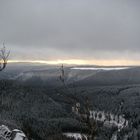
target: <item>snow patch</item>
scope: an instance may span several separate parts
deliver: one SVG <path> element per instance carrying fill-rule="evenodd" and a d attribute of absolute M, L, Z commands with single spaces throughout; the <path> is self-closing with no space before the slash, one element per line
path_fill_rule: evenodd
<path fill-rule="evenodd" d="M 63 135 L 69 138 L 74 138 L 76 140 L 84 140 L 82 139 L 88 140 L 86 135 L 85 134 L 75 133 L 63 133 Z"/>

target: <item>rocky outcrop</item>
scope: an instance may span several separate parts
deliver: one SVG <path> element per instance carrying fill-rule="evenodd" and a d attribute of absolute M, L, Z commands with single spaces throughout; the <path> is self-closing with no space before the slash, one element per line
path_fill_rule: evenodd
<path fill-rule="evenodd" d="M 24 131 L 23 133 L 22 131 L 17 129 L 11 130 L 6 126 L 5 125 L 1 125 L 0 128 L 0 140 L 28 140 L 25 134 L 24 135 Z"/>

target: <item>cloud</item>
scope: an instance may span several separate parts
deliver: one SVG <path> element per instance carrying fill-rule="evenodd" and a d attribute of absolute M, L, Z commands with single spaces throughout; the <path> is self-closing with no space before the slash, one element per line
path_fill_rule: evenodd
<path fill-rule="evenodd" d="M 4 39 L 7 45 L 11 50 L 11 59 L 41 59 L 45 60 L 62 59 L 119 59 L 140 59 L 140 57 L 137 52 L 140 51 L 140 38 L 139 40 L 140 32 L 140 0 L 105 0 L 107 1 L 101 0 L 11 0 L 13 1 L 5 0 L 0 0 L 0 39 L 1 45 Z"/>

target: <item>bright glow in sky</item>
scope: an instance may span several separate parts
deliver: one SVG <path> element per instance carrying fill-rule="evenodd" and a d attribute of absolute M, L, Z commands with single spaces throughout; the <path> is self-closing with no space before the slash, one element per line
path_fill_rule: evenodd
<path fill-rule="evenodd" d="M 133 66 L 140 65 L 140 61 L 136 61 L 128 60 L 130 61 L 122 60 L 78 60 L 72 59 L 74 60 L 58 60 L 52 61 L 36 60 L 11 60 L 7 61 L 10 63 L 23 62 L 35 63 L 46 64 L 58 65 L 56 64 L 66 64 L 71 65 L 69 64 L 80 65 L 96 65 L 111 66 Z"/>

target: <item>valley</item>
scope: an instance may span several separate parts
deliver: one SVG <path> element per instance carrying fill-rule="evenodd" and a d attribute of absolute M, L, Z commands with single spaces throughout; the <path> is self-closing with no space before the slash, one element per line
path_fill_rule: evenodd
<path fill-rule="evenodd" d="M 59 78 L 61 74 L 59 65 L 51 67 L 47 66 L 31 66 L 26 65 L 26 67 L 22 63 L 21 68 L 17 69 L 14 66 L 2 72 L 0 76 L 1 80 L 1 85 L 0 101 L 1 105 L 0 107 L 1 113 L 0 118 L 1 122 L 0 125 L 7 125 L 13 128 L 18 128 L 24 132 L 27 136 L 29 138 L 36 140 L 52 140 L 59 139 L 65 140 L 74 139 L 74 136 L 81 137 L 81 134 L 86 135 L 85 139 L 90 136 L 89 131 L 90 127 L 85 122 L 85 113 L 89 113 L 85 110 L 87 98 L 90 105 L 89 118 L 95 122 L 96 126 L 95 136 L 97 140 L 127 140 L 130 138 L 134 140 L 138 140 L 140 137 L 140 80 L 139 76 L 140 74 L 140 68 L 138 67 L 113 68 L 105 70 L 103 68 L 85 69 L 78 69 L 75 66 L 65 67 L 65 82 L 67 86 L 65 88 Z M 71 110 L 76 103 L 80 103 L 81 108 L 80 111 L 81 116 Z M 22 64 L 24 68 L 22 70 Z"/>

